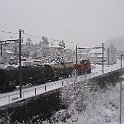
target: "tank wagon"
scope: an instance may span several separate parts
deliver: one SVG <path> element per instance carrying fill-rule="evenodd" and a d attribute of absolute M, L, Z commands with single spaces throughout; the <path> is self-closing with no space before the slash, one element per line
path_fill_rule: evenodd
<path fill-rule="evenodd" d="M 61 78 L 67 78 L 73 75 L 72 74 L 76 69 L 76 74 L 79 75 L 92 72 L 91 71 L 91 66 L 89 61 L 87 60 L 83 60 L 79 63 L 81 64 L 67 63 L 63 63 L 47 65 L 33 66 L 23 66 L 21 67 L 22 75 L 22 85 L 33 84 L 31 85 L 36 85 L 43 84 L 50 81 L 56 81 L 60 79 Z M 15 68 L 11 67 L 9 67 L 5 69 L 0 69 L 0 92 L 6 92 L 14 90 L 17 87 L 15 86 L 19 86 L 19 67 Z"/>

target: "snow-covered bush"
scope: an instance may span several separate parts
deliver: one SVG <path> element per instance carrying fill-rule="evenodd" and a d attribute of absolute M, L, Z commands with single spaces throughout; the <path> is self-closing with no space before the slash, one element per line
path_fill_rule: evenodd
<path fill-rule="evenodd" d="M 73 79 L 71 84 L 68 86 L 63 88 L 61 92 L 61 99 L 63 104 L 66 105 L 67 109 L 67 110 L 58 111 L 60 112 L 55 114 L 54 114 L 52 118 L 53 122 L 55 123 L 55 122 L 59 124 L 103 124 L 118 121 L 119 115 L 119 88 L 117 84 L 115 87 L 111 86 L 108 86 L 107 89 L 103 89 L 103 90 L 98 87 L 97 86 L 97 90 L 93 90 L 92 91 L 90 86 L 86 86 L 86 84 L 89 82 L 81 82 L 77 83 L 76 78 L 75 80 Z M 69 81 L 68 83 L 70 83 Z M 96 87 L 94 88 L 96 89 Z M 63 120 L 64 118 L 64 122 Z M 92 87 L 93 89 L 93 86 Z"/>
<path fill-rule="evenodd" d="M 4 113 L 6 114 L 0 116 L 0 124 L 10 124 L 11 120 L 10 115 L 8 113 Z"/>

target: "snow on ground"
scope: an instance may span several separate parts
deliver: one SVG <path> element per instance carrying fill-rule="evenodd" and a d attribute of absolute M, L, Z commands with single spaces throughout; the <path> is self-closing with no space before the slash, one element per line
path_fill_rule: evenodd
<path fill-rule="evenodd" d="M 120 108 L 119 110 L 120 100 L 120 90 L 119 83 L 120 83 L 119 81 L 115 87 L 108 87 L 108 89 L 104 90 L 99 90 L 92 93 L 85 88 L 83 89 L 81 88 L 83 83 L 78 86 L 80 87 L 76 87 L 76 85 L 74 88 L 70 86 L 70 87 L 63 89 L 62 94 L 62 98 L 66 106 L 67 103 L 69 105 L 67 110 L 60 110 L 59 112 L 55 113 L 51 119 L 51 122 L 52 120 L 54 124 L 119 124 L 119 116 Z M 122 124 L 124 124 L 124 84 L 124 80 L 122 83 Z M 93 72 L 94 71 L 95 72 L 99 71 L 99 69 L 97 69 L 102 67 L 100 66 L 98 68 L 94 68 Z M 119 61 L 115 67 L 117 67 L 119 70 L 120 66 L 120 62 Z M 107 67 L 106 65 L 106 69 L 110 70 L 111 71 L 113 69 L 108 67 L 114 67 L 112 66 Z M 43 124 L 49 124 L 49 121 L 44 121 Z M 84 106 L 85 108 L 86 109 L 81 110 Z M 67 115 L 71 117 L 67 118 Z M 63 119 L 65 119 L 65 122 L 63 122 Z M 66 120 L 65 118 L 66 116 Z M 86 104 L 86 107 L 85 106 Z"/>
<path fill-rule="evenodd" d="M 121 60 L 118 60 L 116 63 L 108 66 L 106 63 L 104 66 L 104 71 L 106 74 L 107 71 L 110 72 L 114 70 L 122 68 L 121 67 Z M 93 69 L 92 72 L 100 72 L 98 71 L 102 70 L 102 65 L 93 65 L 95 64 L 92 65 Z"/>
<path fill-rule="evenodd" d="M 115 89 L 111 91 L 107 91 L 104 97 L 104 94 L 102 94 L 99 96 L 96 97 L 98 98 L 102 98 L 100 99 L 103 104 L 100 104 L 100 101 L 97 102 L 99 103 L 98 105 L 96 100 L 95 106 L 94 113 L 92 109 L 90 111 L 90 116 L 89 113 L 85 111 L 84 113 L 79 115 L 78 117 L 78 121 L 73 123 L 74 124 L 119 124 L 119 110 L 120 112 L 119 107 L 119 88 L 117 85 L 116 89 Z M 124 124 L 124 100 L 123 98 L 122 105 L 122 124 Z M 123 91 L 123 97 L 124 95 L 124 89 Z M 113 106 L 110 105 L 110 101 L 112 105 L 113 104 Z M 115 103 L 116 106 L 114 106 Z M 123 83 L 124 85 L 124 82 Z M 115 108 L 116 107 L 118 108 Z"/>
<path fill-rule="evenodd" d="M 53 123 L 54 124 L 119 124 L 119 114 L 120 108 L 119 110 L 120 96 L 120 88 L 118 84 L 114 87 L 108 87 L 108 89 L 104 90 L 102 90 L 98 89 L 98 91 L 92 92 L 86 89 L 85 88 L 82 92 L 81 84 L 80 83 L 79 87 L 74 88 L 77 89 L 74 91 L 73 87 L 69 87 L 68 90 L 66 89 L 63 90 L 62 95 L 62 97 L 67 101 L 63 101 L 68 104 L 69 104 L 69 106 L 67 110 L 60 110 L 59 112 L 55 113 L 51 120 Z M 124 96 L 122 99 L 122 124 L 124 124 Z M 123 97 L 124 95 L 124 80 L 123 82 L 122 95 Z M 49 124 L 49 121 L 44 121 L 43 124 Z M 63 122 L 63 120 L 66 116 L 65 122 Z M 70 117 L 68 118 L 67 119 L 67 114 Z M 84 110 L 83 108 L 84 106 Z"/>

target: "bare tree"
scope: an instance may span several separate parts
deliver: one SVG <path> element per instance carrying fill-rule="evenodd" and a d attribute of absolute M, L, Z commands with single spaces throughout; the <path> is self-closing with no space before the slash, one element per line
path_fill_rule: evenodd
<path fill-rule="evenodd" d="M 58 45 L 62 48 L 64 49 L 65 48 L 65 44 L 64 40 L 61 40 Z"/>
<path fill-rule="evenodd" d="M 31 45 L 30 47 L 31 43 L 32 40 L 28 37 L 27 39 L 28 43 L 28 50 L 27 53 L 29 58 L 30 56 L 30 51 L 31 47 L 30 49 Z"/>
<path fill-rule="evenodd" d="M 47 37 L 42 37 L 42 41 L 41 46 L 43 54 L 44 57 L 48 55 L 49 51 L 48 53 L 49 44 L 48 39 Z"/>
<path fill-rule="evenodd" d="M 27 40 L 29 43 L 29 47 L 30 45 L 31 40 L 32 41 L 28 36 Z"/>

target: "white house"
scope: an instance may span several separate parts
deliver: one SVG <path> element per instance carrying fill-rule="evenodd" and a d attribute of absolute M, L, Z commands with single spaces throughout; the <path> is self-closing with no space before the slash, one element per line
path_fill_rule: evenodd
<path fill-rule="evenodd" d="M 102 52 L 102 48 L 99 49 L 91 49 L 90 54 L 90 60 L 92 63 L 96 63 L 97 64 L 102 62 L 102 59 L 105 63 L 106 59 L 106 55 L 105 50 L 103 54 Z M 104 53 L 104 59 L 103 57 L 102 53 L 103 55 Z"/>
<path fill-rule="evenodd" d="M 14 52 L 8 51 L 10 50 L 5 50 L 4 52 L 4 56 L 9 57 L 9 58 L 14 56 Z"/>

